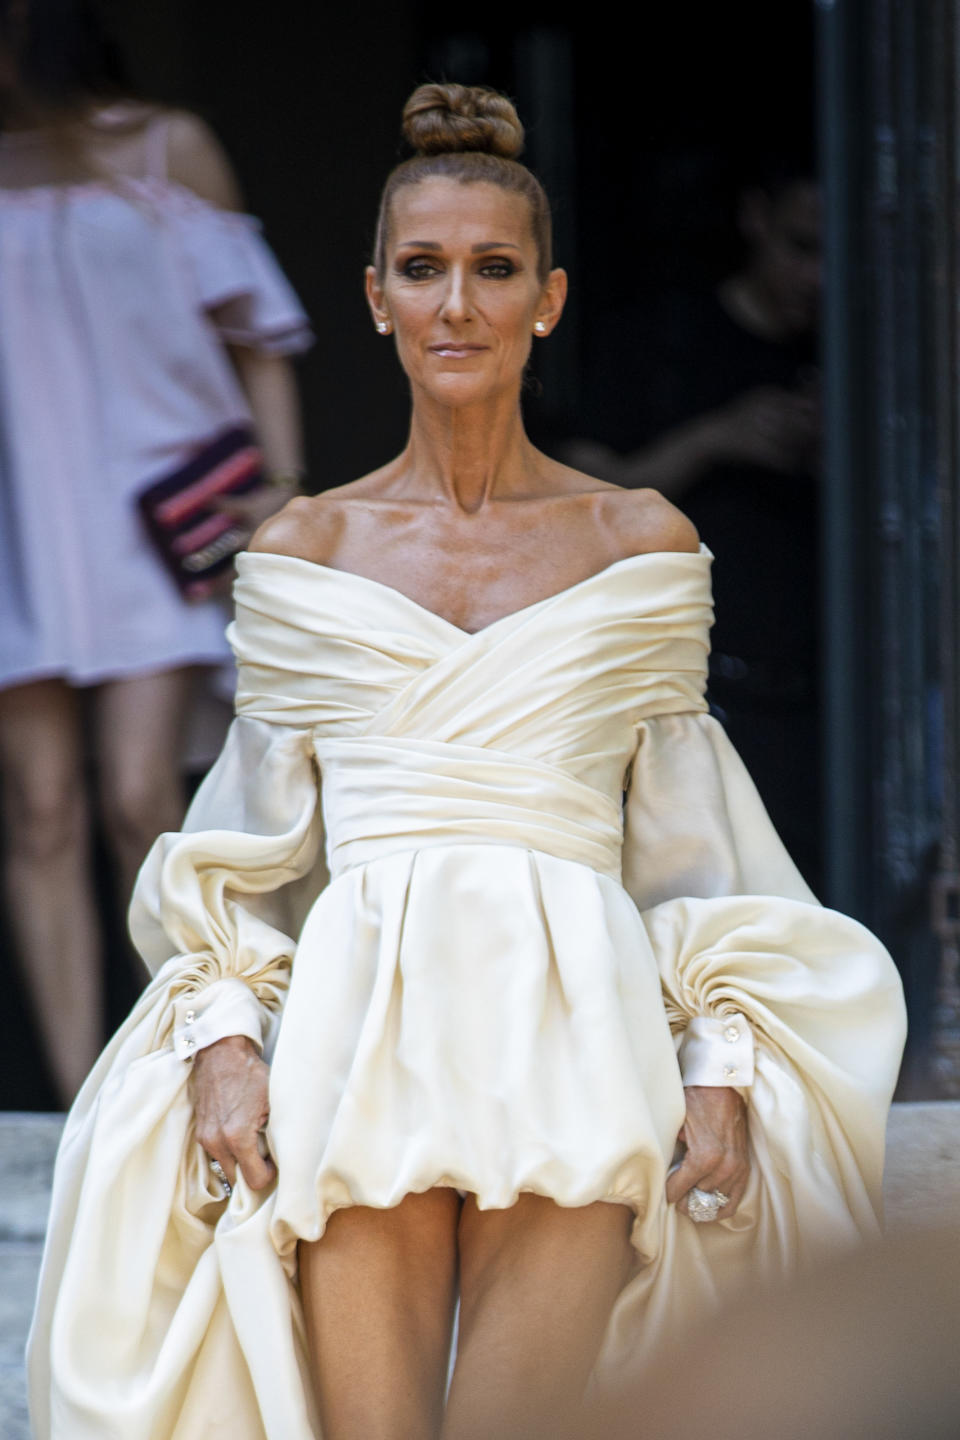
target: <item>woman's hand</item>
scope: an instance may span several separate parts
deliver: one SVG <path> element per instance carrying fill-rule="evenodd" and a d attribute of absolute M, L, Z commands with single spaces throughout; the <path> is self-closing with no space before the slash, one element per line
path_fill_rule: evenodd
<path fill-rule="evenodd" d="M 259 1136 L 269 1118 L 269 1067 L 263 1062 L 251 1040 L 244 1036 L 230 1036 L 198 1051 L 193 1062 L 193 1093 L 196 1121 L 196 1138 L 208 1155 L 220 1163 L 231 1186 L 235 1181 L 238 1164 L 248 1185 L 255 1190 L 263 1189 L 274 1177 L 276 1168 L 272 1160 L 259 1152 Z"/>
<path fill-rule="evenodd" d="M 678 1210 L 687 1213 L 687 1196 L 692 1188 L 698 1187 L 707 1192 L 720 1191 L 729 1198 L 729 1203 L 719 1210 L 717 1218 L 728 1218 L 735 1213 L 745 1191 L 749 1174 L 749 1160 L 747 1140 L 746 1105 L 737 1091 L 726 1087 L 694 1086 L 685 1088 L 686 1119 L 677 1139 L 687 1148 L 682 1163 L 668 1178 L 665 1195 L 669 1203 L 676 1203 Z"/>
<path fill-rule="evenodd" d="M 807 474 L 814 464 L 822 432 L 820 403 L 816 389 L 809 384 L 796 390 L 770 384 L 749 390 L 727 404 L 701 418 L 703 434 L 715 461 L 759 466 L 788 475 Z"/>

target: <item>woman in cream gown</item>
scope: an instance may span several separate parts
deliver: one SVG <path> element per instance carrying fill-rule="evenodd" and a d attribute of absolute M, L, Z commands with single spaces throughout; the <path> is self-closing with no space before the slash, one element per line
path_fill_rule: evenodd
<path fill-rule="evenodd" d="M 56 1171 L 49 1237 L 29 1352 L 35 1436 L 74 1440 L 338 1440 L 342 1437 L 558 1435 L 588 1372 L 598 1392 L 630 1384 L 668 1338 L 748 1285 L 781 1278 L 878 1233 L 884 1128 L 903 1039 L 902 993 L 893 963 L 869 931 L 817 904 L 779 843 L 746 772 L 704 703 L 712 559 L 667 502 L 601 485 L 538 456 L 523 436 L 517 400 L 529 343 L 558 322 L 565 277 L 551 268 L 538 186 L 516 161 L 517 118 L 502 98 L 450 85 L 417 91 L 406 115 L 421 152 L 390 177 L 368 292 L 377 329 L 394 334 L 415 397 L 410 445 L 384 470 L 318 500 L 294 502 L 239 561 L 233 642 L 240 674 L 235 725 L 180 834 L 161 836 L 141 872 L 130 927 L 155 979 L 94 1069 L 68 1120 Z M 542 1308 L 519 1309 L 517 1274 L 549 1228 L 567 1248 L 541 1276 Z M 445 1418 L 441 1413 L 452 1307 L 426 1304 L 460 1263 L 462 1322 Z M 381 1272 L 398 1308 L 381 1313 L 371 1275 L 394 1222 L 416 1246 Z M 267 1104 L 243 1098 L 233 1057 L 244 1050 L 243 1084 L 269 1074 L 268 1161 L 250 1153 Z M 691 1184 L 729 1196 L 714 1223 L 694 1224 L 685 1209 Z M 524 1344 L 484 1350 L 484 1315 Z M 349 1317 L 344 1292 L 361 1296 L 365 1315 Z M 562 1349 L 572 1334 L 586 1350 L 575 1363 Z M 686 1158 L 668 1180 L 681 1132 Z M 509 1242 L 483 1239 L 515 1221 Z M 227 1196 L 209 1153 L 234 1183 Z"/>

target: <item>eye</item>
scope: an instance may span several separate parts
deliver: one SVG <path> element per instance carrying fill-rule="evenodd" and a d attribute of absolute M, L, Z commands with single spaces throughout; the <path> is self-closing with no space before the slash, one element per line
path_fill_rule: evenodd
<path fill-rule="evenodd" d="M 413 257 L 401 264 L 400 271 L 405 278 L 416 280 L 428 279 L 438 273 L 438 268 L 434 262 L 423 257 Z"/>
<path fill-rule="evenodd" d="M 499 257 L 485 263 L 480 269 L 479 273 L 487 278 L 502 279 L 508 278 L 516 273 L 516 266 L 512 261 L 504 257 Z"/>

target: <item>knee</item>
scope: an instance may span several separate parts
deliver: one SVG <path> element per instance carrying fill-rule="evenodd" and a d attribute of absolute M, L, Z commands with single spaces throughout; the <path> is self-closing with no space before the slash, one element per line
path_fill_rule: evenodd
<path fill-rule="evenodd" d="M 4 777 L 4 824 L 6 849 L 11 862 L 24 861 L 33 864 L 48 863 L 71 851 L 80 852 L 85 850 L 88 838 L 88 804 L 82 775 L 46 769 L 35 773 Z"/>
<path fill-rule="evenodd" d="M 101 817 L 108 842 L 115 849 L 135 851 L 144 856 L 159 833 L 177 828 L 182 818 L 181 790 L 176 777 L 139 772 L 104 775 L 100 789 L 100 803 Z"/>

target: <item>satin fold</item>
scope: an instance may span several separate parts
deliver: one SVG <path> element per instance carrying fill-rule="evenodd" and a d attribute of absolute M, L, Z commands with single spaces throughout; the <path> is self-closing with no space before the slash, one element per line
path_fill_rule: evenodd
<path fill-rule="evenodd" d="M 446 1184 L 476 1194 L 480 1207 L 504 1207 L 529 1190 L 571 1207 L 601 1200 L 630 1207 L 637 1267 L 616 1305 L 592 1383 L 604 1390 L 632 1380 L 678 1330 L 758 1280 L 779 1278 L 878 1231 L 885 1118 L 904 1037 L 901 985 L 889 956 L 863 927 L 818 905 L 783 850 L 745 770 L 703 702 L 710 610 L 709 553 L 637 555 L 470 636 L 385 585 L 281 556 L 241 556 L 232 641 L 241 667 L 236 719 L 223 754 L 198 794 L 181 835 L 160 837 L 143 868 L 131 914 L 132 934 L 156 977 L 86 1083 L 65 1128 L 30 1351 L 31 1404 L 37 1440 L 179 1440 L 223 1434 L 239 1440 L 322 1440 L 309 1389 L 296 1278 L 296 1244 L 318 1238 L 337 1207 L 394 1205 L 408 1193 Z M 195 1140 L 189 1094 L 188 1025 L 216 1034 L 217 1008 L 241 1006 L 246 985 L 272 1062 L 269 1142 L 279 1170 L 273 1189 L 253 1197 L 241 1181 L 226 1204 Z M 753 1164 L 748 1195 L 733 1221 L 698 1227 L 665 1203 L 664 1184 L 685 1110 L 678 1054 L 692 1021 L 689 1049 L 704 1076 L 742 1064 Z"/>
<path fill-rule="evenodd" d="M 393 737 L 388 741 L 364 737 L 315 742 L 323 780 L 323 809 L 327 832 L 332 838 L 326 855 L 331 874 L 405 850 L 467 842 L 511 845 L 583 864 L 619 880 L 621 871 L 622 809 L 609 797 L 551 765 L 473 746 Z M 430 807 L 423 806 L 424 790 L 430 791 Z"/>

